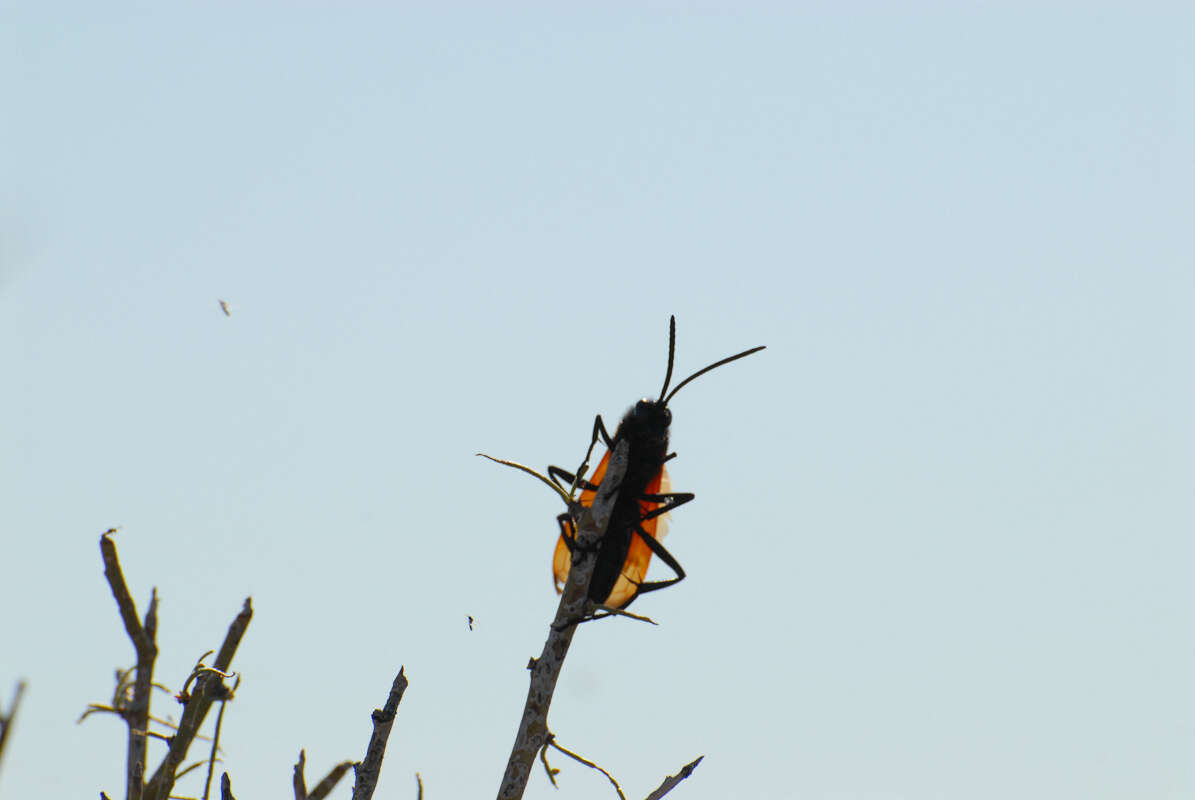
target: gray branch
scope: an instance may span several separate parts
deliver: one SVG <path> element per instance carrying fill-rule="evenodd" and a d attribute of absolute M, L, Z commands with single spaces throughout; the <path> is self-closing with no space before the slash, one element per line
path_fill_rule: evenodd
<path fill-rule="evenodd" d="M 242 608 L 231 624 L 213 665 L 214 669 L 203 669 L 194 682 L 194 689 L 183 697 L 184 710 L 175 735 L 171 737 L 169 750 L 146 787 L 145 800 L 167 800 L 173 788 L 178 768 L 182 763 L 213 702 L 229 699 L 230 690 L 223 682 L 223 676 L 228 673 L 231 662 L 252 618 L 251 598 L 246 598 Z"/>
<path fill-rule="evenodd" d="M 110 536 L 114 528 L 101 535 L 100 543 L 105 575 L 117 604 L 124 626 L 136 652 L 137 662 L 132 700 L 118 708 L 128 727 L 128 739 L 126 769 L 126 800 L 142 800 L 143 796 L 153 672 L 158 651 L 156 646 L 157 608 L 156 587 L 152 592 L 144 623 L 139 619 L 134 601 L 128 588 L 119 561 L 115 545 Z"/>
<path fill-rule="evenodd" d="M 650 794 L 645 800 L 659 800 L 663 797 L 684 780 L 690 776 L 699 763 L 703 760 L 704 756 L 699 756 L 698 758 L 683 767 L 677 775 L 666 777 L 659 787 Z"/>
<path fill-rule="evenodd" d="M 570 570 L 556 615 L 540 657 L 530 663 L 531 677 L 529 690 L 515 741 L 497 797 L 501 800 L 518 800 L 523 796 L 537 753 L 548 740 L 547 716 L 558 679 L 578 622 L 584 618 L 589 606 L 588 587 L 595 567 L 597 546 L 604 534 L 614 507 L 627 465 L 629 446 L 625 440 L 617 445 L 611 455 L 604 478 L 591 506 L 581 515 Z"/>
<path fill-rule="evenodd" d="M 15 690 L 12 702 L 7 713 L 0 712 L 0 758 L 2 758 L 6 742 L 13 725 L 17 711 L 27 684 L 23 681 L 18 681 Z"/>
<path fill-rule="evenodd" d="M 389 734 L 395 718 L 398 705 L 408 684 L 401 667 L 394 681 L 387 701 L 382 709 L 375 709 L 372 715 L 373 730 L 364 761 L 354 766 L 356 779 L 351 800 L 370 800 L 376 787 L 378 780 Z"/>

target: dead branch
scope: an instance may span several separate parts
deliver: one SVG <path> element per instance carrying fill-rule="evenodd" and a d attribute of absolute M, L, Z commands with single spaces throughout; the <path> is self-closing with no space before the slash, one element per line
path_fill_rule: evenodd
<path fill-rule="evenodd" d="M 100 544 L 105 576 L 115 599 L 127 633 L 135 649 L 137 661 L 131 699 L 120 698 L 114 705 L 128 726 L 128 739 L 126 769 L 126 800 L 142 800 L 146 765 L 150 699 L 153 671 L 158 651 L 156 646 L 157 602 L 156 586 L 151 592 L 151 598 L 143 624 L 138 616 L 135 603 L 127 586 L 119 561 L 115 544 L 110 537 L 113 528 L 101 535 Z"/>
<path fill-rule="evenodd" d="M 232 698 L 239 687 L 240 679 L 238 675 L 227 697 L 220 699 L 220 707 L 217 716 L 208 765 L 208 769 L 203 796 L 203 800 L 208 800 L 210 796 L 210 790 L 214 767 L 219 749 L 219 741 L 223 718 L 227 701 Z"/>
<path fill-rule="evenodd" d="M 304 776 L 305 760 L 305 749 L 301 749 L 298 761 L 297 761 L 293 770 L 293 780 L 294 796 L 295 800 L 308 800 L 308 795 Z"/>
<path fill-rule="evenodd" d="M 349 761 L 339 763 L 313 788 L 310 790 L 307 796 L 308 800 L 324 800 L 348 771 L 355 766 L 355 762 Z"/>
<path fill-rule="evenodd" d="M 223 772 L 221 780 L 221 800 L 236 800 L 231 790 L 231 784 L 229 776 L 227 772 Z"/>
<path fill-rule="evenodd" d="M 556 740 L 554 735 L 550 734 L 541 754 L 541 759 L 549 772 L 549 776 L 555 786 L 554 774 L 558 772 L 549 766 L 546 757 L 546 751 L 549 746 L 554 748 L 584 765 L 601 772 L 611 784 L 621 800 L 627 800 L 617 780 L 605 769 L 599 765 L 560 745 Z"/>
<path fill-rule="evenodd" d="M 230 699 L 230 689 L 222 682 L 228 674 L 229 666 L 252 618 L 251 598 L 246 598 L 242 608 L 232 622 L 212 667 L 199 666 L 194 673 L 194 691 L 180 692 L 180 700 L 184 705 L 184 711 L 178 725 L 177 733 L 172 737 L 168 751 L 146 787 L 145 800 L 167 800 L 176 781 L 176 771 L 185 758 L 188 749 L 195 738 L 213 702 Z M 222 781 L 222 794 L 225 787 Z"/>
<path fill-rule="evenodd" d="M 299 758 L 294 768 L 293 780 L 295 800 L 324 800 L 349 769 L 355 766 L 355 762 L 347 761 L 337 764 L 311 791 L 307 789 L 304 775 L 305 767 L 305 750 L 301 750 Z"/>
<path fill-rule="evenodd" d="M 605 533 L 627 465 L 629 447 L 625 440 L 618 444 L 612 454 L 600 489 L 591 506 L 581 514 L 569 575 L 545 645 L 539 659 L 533 659 L 529 667 L 532 672 L 528 694 L 515 741 L 498 795 L 499 800 L 519 800 L 523 795 L 537 754 L 548 740 L 547 716 L 558 679 L 578 622 L 583 619 L 590 608 L 588 587 L 596 562 L 597 545 Z"/>
<path fill-rule="evenodd" d="M 645 800 L 659 800 L 684 780 L 690 776 L 700 762 L 703 760 L 704 756 L 699 756 L 698 758 L 683 767 L 677 775 L 666 777 L 659 787 L 648 796 Z"/>
<path fill-rule="evenodd" d="M 385 753 L 387 740 L 397 712 L 398 705 L 408 684 L 401 667 L 391 687 L 387 701 L 382 709 L 375 709 L 372 714 L 373 730 L 364 761 L 354 765 L 355 779 L 352 800 L 370 800 L 376 787 Z"/>
<path fill-rule="evenodd" d="M 14 722 L 17 711 L 27 684 L 23 681 L 18 681 L 14 692 L 14 696 L 7 713 L 0 711 L 0 759 L 1 761 L 8 736 Z"/>

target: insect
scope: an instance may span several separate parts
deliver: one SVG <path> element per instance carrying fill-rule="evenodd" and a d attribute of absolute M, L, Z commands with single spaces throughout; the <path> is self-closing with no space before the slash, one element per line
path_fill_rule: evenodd
<path fill-rule="evenodd" d="M 685 577 L 684 570 L 660 541 L 666 530 L 668 512 L 694 499 L 693 493 L 673 493 L 664 464 L 677 455 L 668 451 L 671 416 L 668 404 L 680 389 L 698 377 L 718 367 L 765 349 L 762 345 L 723 359 L 695 372 L 668 391 L 674 367 L 676 330 L 675 317 L 671 317 L 666 377 L 658 400 L 642 398 L 624 414 L 612 438 L 599 414 L 595 419 L 590 452 L 600 436 L 608 450 L 587 481 L 553 465 L 547 471 L 552 480 L 565 491 L 577 485 L 582 491 L 579 500 L 582 506 L 590 506 L 606 472 L 609 456 L 617 443 L 625 439 L 629 444 L 628 466 L 603 539 L 598 546 L 596 564 L 587 595 L 596 603 L 615 608 L 625 608 L 639 595 L 675 584 Z M 561 592 L 571 566 L 571 552 L 575 545 L 576 523 L 567 512 L 557 517 L 561 532 L 553 556 L 553 570 L 557 593 Z M 644 581 L 653 553 L 671 569 L 676 577 L 657 581 Z"/>

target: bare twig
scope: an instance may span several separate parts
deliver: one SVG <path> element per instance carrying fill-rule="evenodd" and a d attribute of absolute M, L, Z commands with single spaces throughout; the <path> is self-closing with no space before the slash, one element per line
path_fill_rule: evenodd
<path fill-rule="evenodd" d="M 158 724 L 163 727 L 173 731 L 177 731 L 177 724 L 168 718 L 162 718 L 154 716 L 151 713 L 150 721 Z M 202 741 L 210 741 L 210 737 L 200 735 L 195 738 Z M 150 735 L 154 735 L 151 731 Z"/>
<path fill-rule="evenodd" d="M 238 676 L 228 696 L 220 699 L 220 708 L 217 716 L 208 765 L 208 769 L 203 796 L 203 800 L 208 800 L 210 793 L 211 782 L 219 748 L 219 739 L 227 700 L 232 698 L 239 686 L 240 680 Z"/>
<path fill-rule="evenodd" d="M 398 705 L 408 684 L 401 667 L 391 687 L 387 701 L 382 709 L 375 709 L 372 714 L 373 730 L 364 761 L 354 765 L 355 783 L 352 796 L 353 800 L 370 800 L 373 794 L 379 777 L 388 737 L 396 715 Z"/>
<path fill-rule="evenodd" d="M 301 750 L 299 758 L 294 768 L 293 780 L 295 800 L 324 800 L 349 769 L 354 766 L 356 762 L 346 761 L 338 764 L 318 783 L 311 790 L 307 789 L 304 775 L 305 767 L 305 750 Z"/>
<path fill-rule="evenodd" d="M 628 444 L 624 439 L 615 448 L 611 455 L 605 476 L 591 506 L 581 514 L 570 570 L 558 609 L 540 658 L 533 660 L 529 666 L 532 672 L 529 691 L 517 734 L 498 795 L 499 800 L 517 800 L 522 797 L 533 766 L 536 754 L 548 740 L 547 716 L 556 684 L 578 622 L 584 618 L 589 607 L 588 587 L 596 562 L 597 545 L 604 534 L 627 466 Z"/>
<path fill-rule="evenodd" d="M 77 724 L 80 723 L 93 713 L 113 713 L 118 715 L 122 715 L 122 711 L 113 707 L 94 703 L 88 705 L 77 721 Z"/>
<path fill-rule="evenodd" d="M 417 771 L 416 775 L 417 785 L 417 800 L 423 800 L 423 787 L 421 777 Z"/>
<path fill-rule="evenodd" d="M 132 678 L 136 672 L 136 667 L 132 667 L 126 670 L 116 670 L 115 675 L 116 685 L 111 704 L 90 703 L 76 722 L 80 723 L 93 713 L 111 713 L 123 717 L 128 713 L 128 708 L 134 692 L 135 682 Z M 170 720 L 155 716 L 151 713 L 148 720 L 173 730 L 178 727 Z M 161 684 L 154 682 L 150 687 L 174 695 L 170 689 Z M 147 735 L 165 739 L 169 737 L 147 731 Z M 197 738 L 207 740 L 206 736 Z"/>
<path fill-rule="evenodd" d="M 550 745 L 566 755 L 583 764 L 602 773 L 612 785 L 621 800 L 627 799 L 616 779 L 606 770 L 597 764 L 558 744 L 553 734 L 549 734 L 548 740 L 545 744 L 541 753 L 541 758 L 545 766 L 549 771 L 549 776 L 555 786 L 554 774 L 560 772 L 550 767 L 546 759 L 546 751 Z"/>
<path fill-rule="evenodd" d="M 13 699 L 7 712 L 0 711 L 0 760 L 2 757 L 7 739 L 14 722 L 16 714 L 27 684 L 23 681 L 18 681 L 14 693 Z"/>
<path fill-rule="evenodd" d="M 206 665 L 203 660 L 216 651 L 208 650 L 199 658 L 185 682 L 182 689 L 176 695 L 176 699 L 185 704 L 190 699 L 189 688 L 193 681 L 206 673 L 212 673 L 223 679 L 231 678 L 237 675 L 231 672 L 224 672 L 217 668 Z"/>
<path fill-rule="evenodd" d="M 301 749 L 299 757 L 294 767 L 293 774 L 293 784 L 295 800 L 308 800 L 308 796 L 306 787 L 304 774 L 305 762 L 305 749 Z"/>
<path fill-rule="evenodd" d="M 536 478 L 545 484 L 551 489 L 567 504 L 572 501 L 571 495 L 565 492 L 556 484 L 550 479 L 531 467 L 509 460 L 496 458 L 483 453 L 476 453 L 475 455 L 485 458 L 496 463 L 508 466 L 524 472 Z"/>
<path fill-rule="evenodd" d="M 117 604 L 124 626 L 136 652 L 137 660 L 132 698 L 125 703 L 123 698 L 113 703 L 128 725 L 128 741 L 126 767 L 126 800 L 142 800 L 146 765 L 150 699 L 153 671 L 156 658 L 157 596 L 155 587 L 151 593 L 151 598 L 143 624 L 138 617 L 136 607 L 122 572 L 115 545 L 109 535 L 115 530 L 111 529 L 100 536 L 100 545 L 105 575 Z"/>
<path fill-rule="evenodd" d="M 176 782 L 191 772 L 196 770 L 208 763 L 206 760 L 198 760 L 200 761 L 195 761 L 181 769 L 176 774 Z M 168 743 L 169 743 L 169 737 L 162 737 Z M 216 761 L 222 761 L 222 759 L 217 758 Z M 175 800 L 176 796 L 172 796 L 172 800 Z"/>
<path fill-rule="evenodd" d="M 593 619 L 601 619 L 612 616 L 620 616 L 648 623 L 654 626 L 659 625 L 652 619 L 644 615 L 640 615 L 618 608 L 602 605 L 597 608 L 601 608 L 602 613 L 595 613 Z"/>
<path fill-rule="evenodd" d="M 227 772 L 222 773 L 221 786 L 221 800 L 236 800 L 231 790 L 231 784 L 229 776 Z"/>
<path fill-rule="evenodd" d="M 650 794 L 645 800 L 659 800 L 684 780 L 689 777 L 705 756 L 699 756 L 698 758 L 683 767 L 677 775 L 666 777 L 659 787 Z"/>
<path fill-rule="evenodd" d="M 559 774 L 560 770 L 552 767 L 547 760 L 547 744 L 539 750 L 539 757 L 549 780 L 553 787 L 558 789 L 559 787 L 556 781 L 555 776 Z"/>
<path fill-rule="evenodd" d="M 313 788 L 308 792 L 308 800 L 324 800 L 348 771 L 355 766 L 355 762 L 349 761 L 339 763 Z"/>
<path fill-rule="evenodd" d="M 146 787 L 146 800 L 167 800 L 176 780 L 176 771 L 185 758 L 188 749 L 195 738 L 213 702 L 230 698 L 230 690 L 222 681 L 229 673 L 228 668 L 252 617 L 251 598 L 246 598 L 242 608 L 231 624 L 212 668 L 200 665 L 196 668 L 195 687 L 192 692 L 180 692 L 180 700 L 184 705 L 184 710 L 178 725 L 178 730 L 171 740 L 169 750 Z"/>

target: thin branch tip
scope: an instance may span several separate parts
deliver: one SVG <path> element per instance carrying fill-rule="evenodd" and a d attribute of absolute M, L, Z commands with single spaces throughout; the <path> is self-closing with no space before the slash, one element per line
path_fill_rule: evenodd
<path fill-rule="evenodd" d="M 659 800 L 667 794 L 684 780 L 691 776 L 695 769 L 701 762 L 705 758 L 703 754 L 691 762 L 682 767 L 680 771 L 674 776 L 668 776 L 664 780 L 645 800 Z"/>

